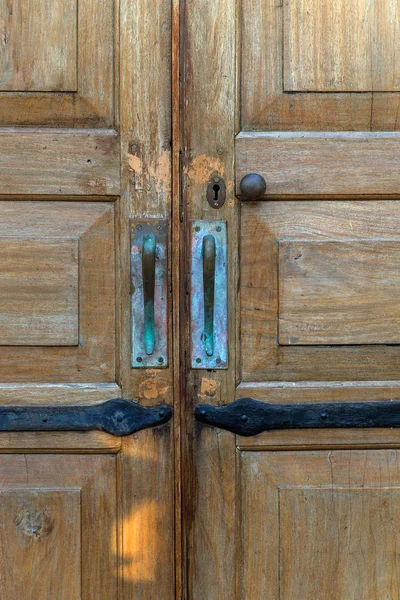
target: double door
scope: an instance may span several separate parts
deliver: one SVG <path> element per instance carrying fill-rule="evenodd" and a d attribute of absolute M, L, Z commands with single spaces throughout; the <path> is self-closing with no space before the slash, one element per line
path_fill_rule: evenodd
<path fill-rule="evenodd" d="M 398 452 L 400 447 L 400 310 L 399 305 L 400 141 L 398 121 L 400 83 L 398 6 L 394 0 L 284 0 L 184 0 L 100 0 L 9 0 L 1 4 L 0 153 L 0 596 L 6 600 L 299 600 L 396 600 L 399 596 Z"/>

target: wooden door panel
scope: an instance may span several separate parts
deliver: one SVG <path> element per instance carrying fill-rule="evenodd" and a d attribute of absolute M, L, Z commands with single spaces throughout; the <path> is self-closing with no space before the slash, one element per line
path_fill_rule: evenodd
<path fill-rule="evenodd" d="M 46 240 L 16 237 L 15 239 L 0 239 L 0 260 L 2 267 L 2 285 L 0 289 L 0 304 L 1 308 L 0 323 L 0 345 L 68 346 L 79 345 L 78 294 L 78 240 L 68 239 L 57 240 L 51 239 Z"/>
<path fill-rule="evenodd" d="M 117 196 L 120 192 L 120 140 L 116 131 L 100 130 L 84 131 L 80 130 L 40 129 L 4 129 L 0 129 L 0 142 L 2 149 L 0 156 L 0 194 L 29 195 L 62 195 L 93 196 L 112 195 Z"/>
<path fill-rule="evenodd" d="M 242 452 L 240 456 L 241 532 L 243 570 L 240 585 L 240 596 L 249 600 L 287 600 L 314 597 L 324 600 L 352 598 L 363 600 L 380 600 L 385 597 L 396 597 L 397 591 L 398 546 L 399 541 L 398 512 L 400 484 L 397 470 L 398 452 L 394 450 L 361 450 L 359 451 L 269 452 Z"/>
<path fill-rule="evenodd" d="M 50 600 L 54 598 L 80 600 L 116 597 L 118 581 L 117 542 L 117 518 L 116 457 L 111 455 L 24 455 L 3 455 L 0 459 L 1 487 L 0 491 L 1 555 L 3 574 L 1 585 L 2 593 L 6 599 L 22 598 L 33 599 L 39 597 Z"/>
<path fill-rule="evenodd" d="M 394 57 L 400 49 L 400 24 L 395 2 L 375 3 L 370 4 L 364 0 L 357 0 L 349 5 L 343 0 L 332 3 L 327 0 L 298 0 L 285 3 L 283 10 L 283 18 L 284 92 L 364 92 L 369 91 L 394 92 L 400 89 L 400 71 Z"/>
<path fill-rule="evenodd" d="M 77 13 L 75 0 L 37 1 L 27 1 L 15 0 L 11 3 L 3 0 L 0 6 L 4 30 L 4 48 L 0 60 L 0 68 L 2 75 L 0 82 L 0 91 L 77 91 L 77 41 L 76 37 L 77 27 Z M 34 10 L 34 19 L 31 18 Z"/>
<path fill-rule="evenodd" d="M 399 341 L 400 337 L 399 316 L 395 299 L 398 286 L 398 253 L 400 249 L 396 223 L 400 215 L 398 201 L 315 201 L 284 201 L 245 203 L 242 208 L 241 249 L 241 302 L 242 381 L 288 380 L 329 380 L 398 379 Z"/>
<path fill-rule="evenodd" d="M 282 196 L 308 198 L 312 196 L 323 197 L 357 196 L 362 195 L 377 196 L 394 195 L 398 192 L 400 181 L 398 171 L 400 144 L 400 137 L 395 133 L 334 133 L 330 132 L 294 133 L 260 133 L 242 132 L 237 136 L 235 145 L 236 161 L 236 188 L 238 196 L 242 196 L 240 189 L 240 181 L 248 172 L 256 172 L 263 176 L 267 185 L 264 197 L 271 198 Z"/>
<path fill-rule="evenodd" d="M 247 130 L 322 130 L 343 131 L 398 130 L 397 111 L 399 100 L 399 74 L 394 66 L 396 51 L 399 41 L 399 22 L 397 12 L 397 3 L 393 0 L 382 5 L 375 3 L 371 5 L 361 0 L 349 4 L 343 1 L 333 3 L 328 0 L 298 0 L 277 4 L 272 0 L 242 0 L 239 5 L 241 76 L 241 128 Z"/>
<path fill-rule="evenodd" d="M 0 373 L 2 382 L 32 381 L 51 382 L 67 381 L 80 382 L 115 382 L 115 270 L 114 207 L 112 202 L 63 202 L 55 201 L 0 201 L 0 252 L 3 256 L 1 269 L 2 279 L 0 294 L 0 322 L 4 322 L 0 339 Z"/>
<path fill-rule="evenodd" d="M 116 29 L 116 19 L 114 0 L 106 0 L 95 4 L 90 0 L 73 0 L 53 2 L 49 0 L 4 0 L 0 3 L 3 37 L 3 50 L 0 61 L 0 126 L 24 125 L 29 126 L 36 125 L 66 127 L 111 127 L 114 123 L 114 76 L 115 62 L 114 37 Z"/>

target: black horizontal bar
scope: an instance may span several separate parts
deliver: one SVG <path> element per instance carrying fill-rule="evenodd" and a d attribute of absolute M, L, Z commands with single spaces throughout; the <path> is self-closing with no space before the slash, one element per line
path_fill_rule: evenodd
<path fill-rule="evenodd" d="M 172 412 L 170 407 L 166 405 L 161 405 L 154 407 L 144 407 L 132 401 L 121 399 L 112 399 L 101 404 L 72 406 L 8 406 L 0 407 L 0 431 L 18 432 L 29 431 L 80 431 L 101 430 L 116 436 L 122 436 L 134 433 L 142 429 L 166 423 L 170 419 Z"/>
<path fill-rule="evenodd" d="M 195 408 L 195 418 L 202 423 L 224 429 L 243 436 L 252 436 L 265 431 L 285 429 L 360 428 L 391 428 L 400 427 L 400 401 L 346 402 L 287 404 L 274 404 L 266 403 L 249 398 L 242 398 L 228 405 L 217 407 L 207 404 L 200 404 Z"/>

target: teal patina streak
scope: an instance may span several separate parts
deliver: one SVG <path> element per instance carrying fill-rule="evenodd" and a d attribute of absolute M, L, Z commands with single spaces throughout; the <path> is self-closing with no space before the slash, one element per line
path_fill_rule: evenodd
<path fill-rule="evenodd" d="M 214 352 L 214 306 L 215 284 L 216 241 L 214 235 L 205 235 L 203 239 L 203 245 L 202 249 L 203 255 L 203 278 L 204 300 L 204 339 L 205 349 L 207 356 L 213 356 Z"/>
<path fill-rule="evenodd" d="M 154 304 L 155 282 L 156 239 L 155 234 L 146 234 L 143 239 L 142 258 L 143 291 L 144 307 L 144 347 L 147 355 L 153 355 L 155 348 L 155 309 Z"/>

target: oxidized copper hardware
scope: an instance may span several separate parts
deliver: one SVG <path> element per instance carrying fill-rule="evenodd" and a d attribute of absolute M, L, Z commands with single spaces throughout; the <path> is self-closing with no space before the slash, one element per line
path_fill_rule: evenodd
<path fill-rule="evenodd" d="M 287 404 L 269 404 L 249 398 L 242 398 L 228 405 L 217 407 L 207 404 L 199 404 L 195 410 L 195 418 L 202 423 L 224 429 L 243 436 L 253 436 L 265 431 L 284 429 L 356 428 L 379 428 L 400 427 L 400 401 L 350 402 Z"/>
<path fill-rule="evenodd" d="M 226 198 L 226 186 L 224 180 L 220 176 L 216 175 L 212 176 L 208 183 L 207 188 L 206 196 L 208 202 L 211 207 L 216 209 L 220 208 L 224 205 Z"/>
<path fill-rule="evenodd" d="M 131 306 L 132 328 L 132 354 L 131 365 L 135 368 L 165 368 L 168 364 L 167 319 L 168 272 L 167 257 L 167 220 L 130 220 L 131 236 Z"/>
<path fill-rule="evenodd" d="M 214 352 L 214 309 L 215 275 L 216 247 L 215 237 L 211 235 L 207 235 L 203 237 L 203 281 L 204 303 L 204 343 L 207 356 L 213 356 Z"/>
<path fill-rule="evenodd" d="M 29 431 L 85 431 L 96 430 L 103 431 L 116 436 L 122 436 L 134 433 L 142 429 L 166 423 L 171 418 L 172 412 L 168 405 L 161 405 L 154 407 L 144 407 L 132 401 L 121 399 L 113 399 L 96 405 L 74 406 L 20 406 L 16 407 L 8 406 L 0 407 L 0 431 L 24 432 Z"/>
<path fill-rule="evenodd" d="M 147 355 L 153 355 L 155 348 L 155 307 L 154 303 L 155 285 L 156 238 L 154 234 L 150 233 L 143 236 L 142 257 L 143 292 L 144 302 L 144 347 Z"/>
<path fill-rule="evenodd" d="M 227 234 L 225 221 L 202 221 L 192 221 L 191 230 L 192 239 L 191 272 L 191 367 L 197 369 L 227 369 L 228 349 L 227 322 Z"/>
<path fill-rule="evenodd" d="M 260 198 L 265 194 L 266 188 L 266 183 L 264 178 L 260 175 L 256 173 L 249 173 L 243 177 L 240 183 L 240 190 L 242 194 L 246 199 L 251 200 L 256 200 Z"/>

